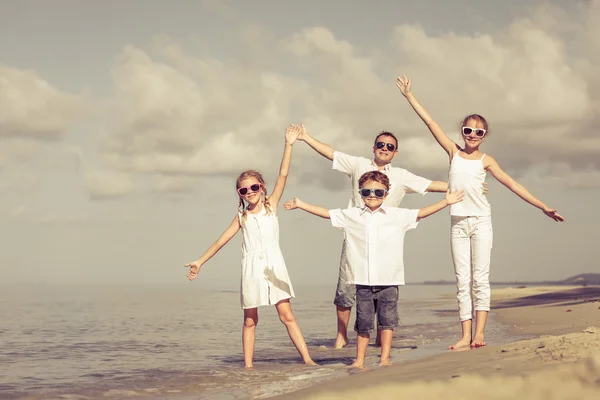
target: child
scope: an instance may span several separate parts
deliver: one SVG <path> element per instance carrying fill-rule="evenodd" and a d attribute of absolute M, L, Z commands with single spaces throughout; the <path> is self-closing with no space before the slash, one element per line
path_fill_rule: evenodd
<path fill-rule="evenodd" d="M 468 346 L 475 348 L 485 346 L 484 332 L 490 305 L 489 267 L 493 236 L 490 205 L 479 189 L 485 178 L 488 171 L 500 182 L 528 203 L 538 208 L 555 221 L 565 221 L 562 216 L 536 198 L 501 169 L 495 159 L 481 152 L 479 148 L 489 133 L 487 121 L 480 115 L 475 114 L 464 117 L 460 127 L 465 144 L 462 148 L 450 139 L 413 95 L 411 91 L 411 80 L 404 76 L 397 78 L 397 86 L 415 111 L 427 126 L 440 146 L 448 153 L 450 165 L 449 174 L 449 186 L 451 190 L 465 190 L 465 201 L 450 207 L 451 223 L 451 248 L 457 284 L 457 295 L 462 331 L 462 338 L 448 349 L 455 349 Z M 474 337 L 472 333 L 473 304 L 471 298 L 471 286 L 474 293 L 474 304 L 476 324 Z"/>
<path fill-rule="evenodd" d="M 378 171 L 371 171 L 363 174 L 359 180 L 359 191 L 365 206 L 331 210 L 308 204 L 296 198 L 284 204 L 284 208 L 288 210 L 299 208 L 315 215 L 330 219 L 333 226 L 344 230 L 348 262 L 352 276 L 351 280 L 356 286 L 356 320 L 354 329 L 357 333 L 357 355 L 352 367 L 363 368 L 370 335 L 373 328 L 375 313 L 381 330 L 381 348 L 380 365 L 389 365 L 393 331 L 398 325 L 397 303 L 398 295 L 398 285 L 404 285 L 403 246 L 405 232 L 416 227 L 419 220 L 435 213 L 449 205 L 462 201 L 463 193 L 458 191 L 447 192 L 445 199 L 419 210 L 412 210 L 383 206 L 384 200 L 388 194 L 390 184 L 388 176 Z"/>
<path fill-rule="evenodd" d="M 284 152 L 279 174 L 272 195 L 268 198 L 265 183 L 260 173 L 251 170 L 243 172 L 236 181 L 236 187 L 239 198 L 239 210 L 231 224 L 216 242 L 212 244 L 200 258 L 184 266 L 190 268 L 187 275 L 191 281 L 197 276 L 201 267 L 212 257 L 241 229 L 242 233 L 242 253 L 241 302 L 244 313 L 244 321 L 242 333 L 242 339 L 245 368 L 252 368 L 256 326 L 258 322 L 258 306 L 275 305 L 281 322 L 286 326 L 288 334 L 302 358 L 305 364 L 316 365 L 310 357 L 304 338 L 292 312 L 289 299 L 295 296 L 279 245 L 279 227 L 276 211 L 287 180 L 291 159 L 292 147 L 299 133 L 298 129 L 290 128 L 286 130 Z"/>

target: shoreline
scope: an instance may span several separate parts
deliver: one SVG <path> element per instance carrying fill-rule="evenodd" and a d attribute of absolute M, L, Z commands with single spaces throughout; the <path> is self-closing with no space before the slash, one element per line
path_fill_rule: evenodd
<path fill-rule="evenodd" d="M 384 398 L 457 398 L 489 398 L 489 394 L 496 391 L 494 384 L 499 391 L 506 391 L 506 395 L 498 395 L 493 398 L 506 399 L 522 396 L 529 398 L 563 398 L 561 390 L 579 390 L 578 395 L 568 392 L 571 398 L 588 398 L 593 394 L 600 397 L 600 356 L 592 357 L 594 353 L 600 355 L 600 286 L 562 286 L 539 286 L 497 289 L 492 291 L 492 312 L 496 320 L 506 326 L 512 335 L 533 338 L 496 345 L 492 344 L 480 349 L 449 352 L 396 364 L 389 367 L 354 373 L 348 377 L 325 382 L 293 392 L 270 398 L 284 400 L 315 399 L 348 399 L 369 397 Z"/>

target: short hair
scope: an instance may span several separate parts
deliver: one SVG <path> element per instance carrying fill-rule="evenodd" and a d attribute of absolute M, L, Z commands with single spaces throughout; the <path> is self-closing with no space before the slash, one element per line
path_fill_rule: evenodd
<path fill-rule="evenodd" d="M 374 145 L 376 145 L 377 142 L 379 138 L 383 136 L 387 136 L 392 138 L 395 140 L 396 144 L 396 150 L 398 147 L 398 141 L 394 134 L 390 132 L 386 131 L 381 131 L 383 132 L 378 133 L 375 139 Z"/>
<path fill-rule="evenodd" d="M 381 172 L 377 171 L 370 171 L 365 173 L 360 177 L 358 182 L 359 184 L 359 188 L 362 188 L 367 182 L 372 181 L 377 182 L 382 184 L 387 188 L 385 189 L 389 191 L 390 185 L 389 179 L 387 175 Z"/>

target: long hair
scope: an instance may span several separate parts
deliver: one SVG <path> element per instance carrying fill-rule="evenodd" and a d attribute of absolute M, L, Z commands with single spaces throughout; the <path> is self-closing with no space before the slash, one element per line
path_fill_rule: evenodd
<path fill-rule="evenodd" d="M 462 120 L 460 124 L 459 131 L 461 131 L 464 126 L 466 126 L 467 122 L 472 119 L 483 124 L 486 131 L 486 136 L 489 136 L 489 129 L 487 120 L 482 116 L 478 114 L 472 114 L 468 115 Z"/>
<path fill-rule="evenodd" d="M 266 186 L 264 180 L 262 176 L 258 171 L 252 170 L 247 170 L 240 174 L 236 181 L 236 190 L 240 188 L 240 182 L 248 178 L 252 177 L 258 180 L 261 185 L 261 192 L 263 196 L 263 205 L 267 213 L 269 214 L 273 212 L 270 204 L 268 200 L 268 195 Z M 239 203 L 238 208 L 242 216 L 242 223 L 244 223 L 247 217 L 247 206 L 244 201 L 242 196 L 238 194 L 239 198 Z"/>

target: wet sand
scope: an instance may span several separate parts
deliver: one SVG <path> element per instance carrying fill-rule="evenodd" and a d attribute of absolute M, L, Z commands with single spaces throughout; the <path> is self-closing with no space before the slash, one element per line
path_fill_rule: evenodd
<path fill-rule="evenodd" d="M 349 377 L 324 383 L 275 398 L 292 400 L 303 399 L 352 399 L 379 398 L 402 399 L 513 399 L 517 398 L 538 399 L 600 399 L 600 286 L 588 287 L 558 287 L 506 288 L 492 291 L 492 311 L 496 319 L 509 326 L 511 333 L 519 336 L 530 335 L 534 338 L 496 346 L 491 343 L 480 349 L 449 352 L 440 355 L 353 374 Z"/>

